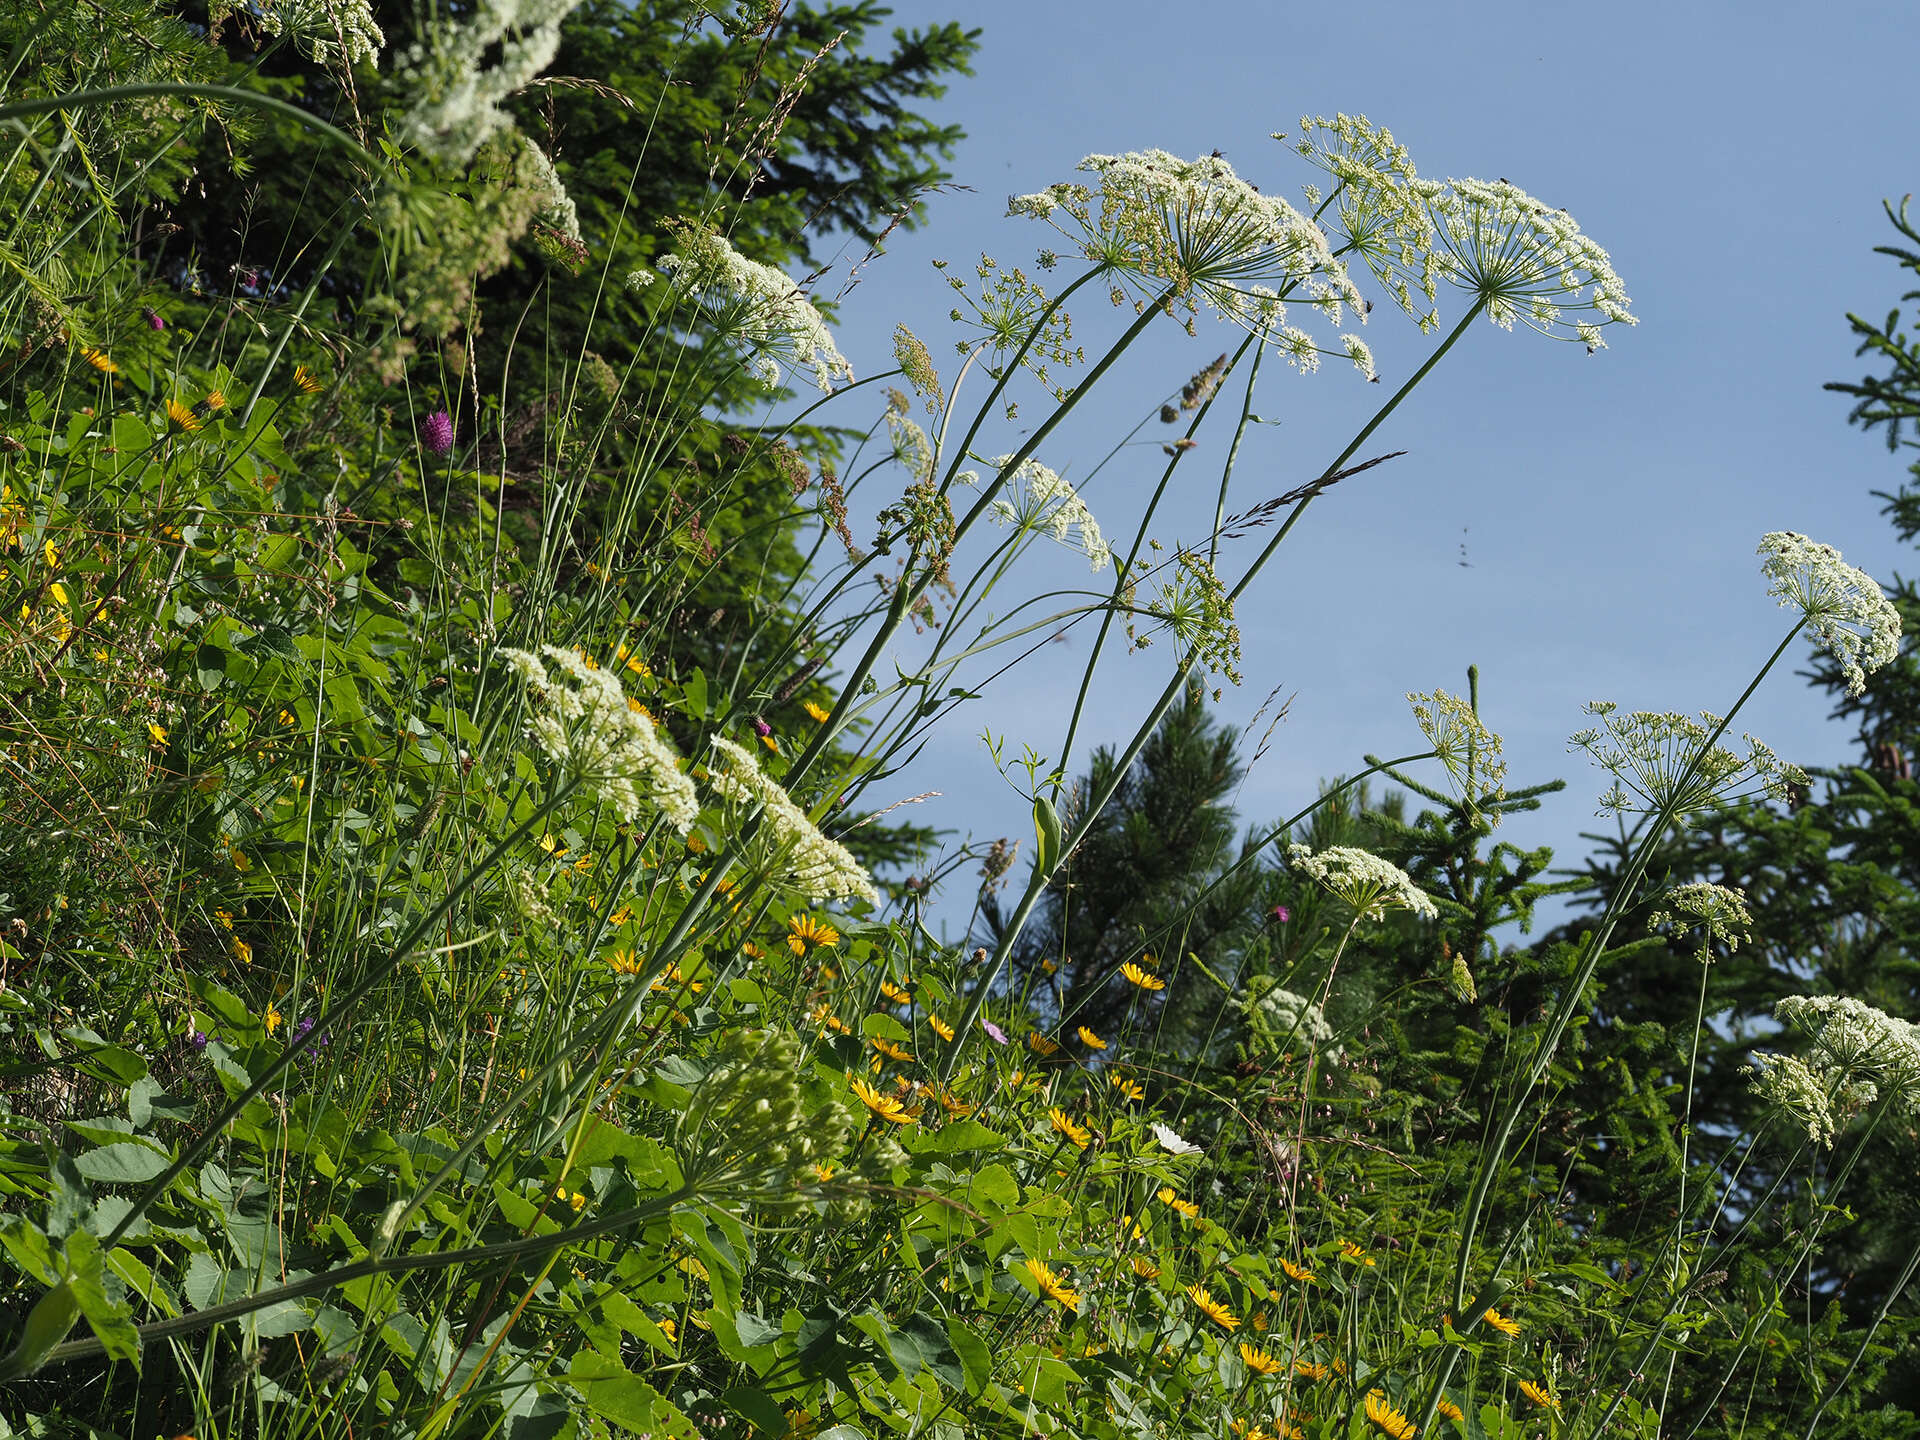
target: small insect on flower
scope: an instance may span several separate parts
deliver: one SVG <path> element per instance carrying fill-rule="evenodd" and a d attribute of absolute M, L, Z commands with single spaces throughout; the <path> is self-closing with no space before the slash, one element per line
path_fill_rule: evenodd
<path fill-rule="evenodd" d="M 912 1124 L 916 1117 L 910 1114 L 898 1099 L 884 1094 L 859 1079 L 850 1080 L 850 1087 L 853 1093 L 872 1114 L 881 1120 L 898 1125 Z"/>
<path fill-rule="evenodd" d="M 941 1040 L 950 1042 L 955 1038 L 955 1028 L 936 1014 L 929 1012 L 927 1019 L 928 1025 Z"/>
<path fill-rule="evenodd" d="M 1548 1390 L 1522 1378 L 1518 1383 L 1519 1388 L 1524 1395 L 1537 1406 L 1557 1411 L 1561 1408 L 1559 1399 Z"/>
<path fill-rule="evenodd" d="M 1407 1416 L 1388 1402 L 1383 1392 L 1376 1389 L 1368 1393 L 1364 1401 L 1365 1417 L 1382 1432 L 1395 1440 L 1410 1440 L 1417 1428 Z"/>
<path fill-rule="evenodd" d="M 1062 1110 L 1056 1107 L 1049 1110 L 1049 1117 L 1052 1129 L 1062 1135 L 1079 1149 L 1085 1150 L 1091 1142 L 1092 1137 L 1091 1132 L 1087 1127 L 1077 1124 Z"/>
<path fill-rule="evenodd" d="M 1076 1310 L 1078 1305 L 1078 1294 L 1066 1284 L 1066 1280 L 1041 1261 L 1026 1259 L 1023 1265 L 1041 1292 L 1069 1310 Z"/>
<path fill-rule="evenodd" d="M 1140 989 L 1151 992 L 1164 990 L 1166 982 L 1156 975 L 1133 962 L 1127 962 L 1120 968 L 1124 978 Z"/>
<path fill-rule="evenodd" d="M 1511 1338 L 1519 1337 L 1522 1329 L 1520 1323 L 1512 1318 L 1500 1315 L 1495 1309 L 1487 1309 L 1482 1318 L 1487 1325 Z"/>
<path fill-rule="evenodd" d="M 1087 1026 L 1079 1026 L 1076 1032 L 1081 1042 L 1091 1049 L 1098 1051 L 1108 1049 L 1108 1042 L 1100 1037 Z"/>
<path fill-rule="evenodd" d="M 1249 1369 L 1263 1376 L 1277 1373 L 1282 1367 L 1282 1362 L 1268 1353 L 1242 1341 L 1238 1346 L 1239 1354 Z"/>
<path fill-rule="evenodd" d="M 1230 1332 L 1238 1328 L 1241 1322 L 1226 1305 L 1213 1297 L 1204 1287 L 1194 1282 L 1186 1287 L 1186 1293 L 1198 1309 L 1218 1325 Z"/>
<path fill-rule="evenodd" d="M 793 915 L 787 922 L 790 933 L 787 938 L 788 947 L 797 955 L 804 956 L 809 945 L 816 947 L 832 947 L 838 944 L 840 937 L 835 929 L 806 915 Z"/>

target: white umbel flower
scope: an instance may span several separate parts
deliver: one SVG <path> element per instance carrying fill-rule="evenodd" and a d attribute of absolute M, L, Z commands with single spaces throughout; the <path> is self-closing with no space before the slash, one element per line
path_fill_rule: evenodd
<path fill-rule="evenodd" d="M 1600 814 L 1669 810 L 1680 817 L 1723 801 L 1761 792 L 1777 799 L 1788 798 L 1793 787 L 1808 782 L 1800 768 L 1778 759 L 1767 746 L 1750 735 L 1743 736 L 1748 752 L 1743 756 L 1717 744 L 1708 747 L 1708 738 L 1720 728 L 1721 717 L 1702 711 L 1698 719 L 1675 712 L 1620 712 L 1614 703 L 1594 701 L 1584 708 L 1602 722 L 1569 738 L 1569 750 L 1585 750 L 1593 761 L 1614 775 L 1614 783 L 1600 799 Z"/>
<path fill-rule="evenodd" d="M 1086 555 L 1094 572 L 1105 570 L 1112 553 L 1093 514 L 1070 483 L 1048 467 L 1028 457 L 1008 477 L 1007 495 L 992 502 L 990 518 L 999 525 L 1048 533 L 1057 542 L 1073 546 Z M 1009 453 L 989 461 L 998 470 L 1004 470 L 1014 457 Z"/>
<path fill-rule="evenodd" d="M 778 269 L 744 258 L 721 236 L 691 228 L 683 230 L 680 247 L 659 261 L 657 269 L 669 278 L 674 290 L 710 312 L 721 330 L 736 340 L 746 352 L 748 366 L 767 388 L 778 386 L 785 370 L 808 369 L 818 389 L 830 393 L 836 380 L 853 380 L 852 368 L 839 351 L 820 314 L 792 279 Z"/>
<path fill-rule="evenodd" d="M 1664 908 L 1651 914 L 1648 920 L 1649 927 L 1667 927 L 1678 937 L 1695 930 L 1702 931 L 1697 957 L 1704 965 L 1712 961 L 1711 942 L 1718 940 L 1731 952 L 1737 951 L 1742 942 L 1750 938 L 1753 923 L 1744 891 L 1707 882 L 1692 882 L 1673 887 L 1664 897 Z"/>
<path fill-rule="evenodd" d="M 1814 1037 L 1815 1045 L 1808 1058 L 1814 1066 L 1848 1083 L 1872 1085 L 1876 1091 L 1893 1091 L 1895 1107 L 1907 1112 L 1920 1110 L 1920 1028 L 1849 996 L 1796 996 L 1783 999 L 1775 1006 L 1775 1016 Z"/>
<path fill-rule="evenodd" d="M 487 139 L 514 123 L 500 106 L 550 64 L 559 48 L 561 25 L 580 0 L 477 0 L 464 22 L 436 21 L 424 42 L 412 48 L 397 67 L 396 75 L 417 98 L 401 126 L 402 139 L 451 165 L 464 165 Z"/>
<path fill-rule="evenodd" d="M 1383 919 L 1388 909 L 1405 909 L 1423 918 L 1434 919 L 1438 912 L 1433 900 L 1414 883 L 1406 871 L 1358 847 L 1332 846 L 1316 853 L 1307 844 L 1295 843 L 1288 847 L 1288 866 L 1305 874 L 1366 918 Z"/>
<path fill-rule="evenodd" d="M 1850 697 L 1864 694 L 1866 674 L 1887 664 L 1898 656 L 1901 631 L 1900 616 L 1873 578 L 1843 561 L 1840 551 L 1795 532 L 1773 532 L 1764 536 L 1757 553 L 1762 556 L 1762 570 L 1770 582 L 1769 591 L 1783 607 L 1797 608 L 1806 618 L 1817 645 L 1827 651 L 1841 667 Z"/>
<path fill-rule="evenodd" d="M 546 644 L 538 655 L 522 650 L 502 648 L 500 656 L 534 691 L 535 711 L 531 727 L 538 746 L 553 762 L 583 782 L 625 822 L 636 819 L 644 803 L 659 809 L 679 833 L 686 833 L 698 817 L 700 806 L 695 787 L 680 768 L 679 759 L 638 704 L 628 699 L 615 675 L 593 664 L 578 652 Z"/>
<path fill-rule="evenodd" d="M 268 35 L 289 37 L 318 63 L 325 64 L 338 55 L 348 66 L 376 58 L 386 41 L 365 0 L 255 0 L 244 8 L 259 18 L 262 28 Z"/>
<path fill-rule="evenodd" d="M 763 773 L 753 752 L 724 737 L 715 737 L 713 747 L 723 766 L 709 766 L 710 785 L 722 797 L 737 803 L 763 805 L 762 823 L 792 886 L 816 901 L 859 898 L 877 906 L 880 898 L 869 876 L 845 847 L 823 835 L 778 782 Z"/>

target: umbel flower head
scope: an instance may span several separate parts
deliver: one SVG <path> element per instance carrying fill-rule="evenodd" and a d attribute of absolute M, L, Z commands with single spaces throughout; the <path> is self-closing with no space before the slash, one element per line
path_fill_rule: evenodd
<path fill-rule="evenodd" d="M 1762 793 L 1784 800 L 1808 778 L 1798 767 L 1778 759 L 1766 745 L 1749 735 L 1744 737 L 1748 752 L 1742 756 L 1709 741 L 1723 721 L 1706 711 L 1698 719 L 1674 712 L 1619 712 L 1615 703 L 1595 701 L 1584 708 L 1602 723 L 1570 736 L 1569 749 L 1586 751 L 1594 762 L 1614 775 L 1614 785 L 1600 797 L 1600 814 L 1669 809 L 1678 818 L 1721 801 Z"/>
<path fill-rule="evenodd" d="M 1792 996 L 1777 1003 L 1775 1017 L 1812 1037 L 1813 1044 L 1804 1057 L 1756 1051 L 1750 1073 L 1754 1092 L 1773 1109 L 1805 1127 L 1810 1141 L 1830 1146 L 1837 1131 L 1855 1115 L 1885 1096 L 1896 1114 L 1920 1114 L 1920 1028 L 1851 997 L 1838 996 Z"/>
<path fill-rule="evenodd" d="M 291 38 L 317 62 L 326 64 L 336 54 L 348 66 L 376 58 L 386 39 L 370 12 L 367 0 L 253 0 L 243 7 L 259 17 L 262 29 L 271 36 Z"/>
<path fill-rule="evenodd" d="M 1794 532 L 1773 532 L 1764 536 L 1757 553 L 1762 557 L 1762 568 L 1770 582 L 1769 592 L 1784 607 L 1797 608 L 1805 616 L 1817 646 L 1827 651 L 1841 667 L 1850 697 L 1864 694 L 1866 673 L 1884 666 L 1898 655 L 1901 630 L 1900 616 L 1873 578 L 1843 562 L 1840 551 Z"/>
<path fill-rule="evenodd" d="M 1040 192 L 1010 199 L 1008 213 L 1046 220 L 1070 240 L 1087 260 L 1126 281 L 1148 300 L 1170 289 L 1191 317 L 1203 301 L 1228 320 L 1259 333 L 1282 335 L 1286 300 L 1297 296 L 1338 324 L 1344 305 L 1360 306 L 1360 296 L 1320 230 L 1284 199 L 1261 194 L 1218 155 L 1187 161 L 1158 149 L 1117 155 L 1091 154 L 1077 168 L 1098 177 L 1097 191 L 1082 183 L 1062 182 Z"/>
<path fill-rule="evenodd" d="M 1666 894 L 1664 908 L 1651 914 L 1648 921 L 1650 927 L 1668 927 L 1679 937 L 1698 929 L 1700 940 L 1697 957 L 1703 965 L 1712 961 L 1711 943 L 1717 940 L 1731 952 L 1736 951 L 1742 941 L 1750 938 L 1753 924 L 1743 891 L 1705 882 L 1692 882 L 1675 887 Z"/>
<path fill-rule="evenodd" d="M 514 122 L 501 106 L 553 60 L 559 46 L 562 23 L 580 0 L 476 0 L 460 23 L 444 19 L 430 26 L 422 42 L 413 46 L 396 66 L 396 76 L 417 99 L 401 126 L 404 140 L 454 167 L 466 164 L 485 141 L 501 130 L 514 128 Z"/>
<path fill-rule="evenodd" d="M 1019 464 L 1007 478 L 1007 493 L 993 502 L 989 517 L 997 524 L 1027 531 L 1044 531 L 1058 542 L 1078 548 L 1088 557 L 1091 570 L 1099 573 L 1111 562 L 1111 552 L 1092 513 L 1071 484 L 1053 470 L 1030 457 Z M 987 462 L 1002 471 L 1014 458 L 1010 453 Z M 962 478 L 974 477 L 972 472 L 965 472 Z"/>
<path fill-rule="evenodd" d="M 1374 126 L 1366 117 L 1341 114 L 1330 119 L 1303 117 L 1294 149 L 1309 162 L 1328 173 L 1334 188 L 1324 201 L 1316 186 L 1306 189 L 1309 205 L 1332 208 L 1330 228 L 1346 237 L 1340 253 L 1359 255 L 1397 304 L 1428 331 L 1438 323 L 1434 310 L 1439 266 L 1434 250 L 1434 225 L 1414 186 L 1418 174 L 1409 153 L 1384 127 Z"/>
<path fill-rule="evenodd" d="M 1511 330 L 1517 320 L 1550 337 L 1584 343 L 1591 350 L 1605 347 L 1601 328 L 1615 323 L 1638 324 L 1628 309 L 1629 298 L 1605 251 L 1586 236 L 1566 211 L 1550 207 L 1508 182 L 1459 179 L 1440 184 L 1415 180 L 1410 186 L 1423 202 L 1434 231 L 1434 252 L 1440 277 L 1476 298 L 1493 322 Z"/>
<path fill-rule="evenodd" d="M 1407 696 L 1417 724 L 1430 743 L 1459 796 L 1471 807 L 1481 800 L 1499 800 L 1505 797 L 1506 764 L 1502 756 L 1502 739 L 1486 727 L 1469 703 L 1440 689 L 1429 695 L 1410 692 Z"/>
<path fill-rule="evenodd" d="M 820 391 L 830 392 L 836 380 L 853 380 L 852 368 L 839 351 L 821 316 L 794 281 L 778 269 L 742 257 L 726 239 L 702 227 L 682 223 L 678 248 L 658 262 L 659 270 L 670 277 L 672 291 L 707 310 L 720 332 L 737 342 L 746 352 L 748 366 L 768 389 L 777 386 L 786 370 L 807 369 Z M 643 270 L 628 280 L 635 289 L 652 282 Z"/>
<path fill-rule="evenodd" d="M 574 651 L 546 644 L 539 654 L 503 648 L 500 656 L 534 691 L 535 707 L 532 728 L 537 744 L 556 764 L 582 781 L 625 821 L 636 819 L 644 802 L 658 808 L 683 835 L 699 816 L 700 804 L 693 784 L 680 769 L 678 758 L 643 709 L 626 697 L 618 679 Z"/>
<path fill-rule="evenodd" d="M 1423 918 L 1436 918 L 1438 911 L 1431 898 L 1416 886 L 1406 872 L 1391 863 L 1357 847 L 1331 846 L 1317 853 L 1307 844 L 1293 843 L 1288 848 L 1288 865 L 1307 875 L 1366 918 L 1383 919 L 1388 909 L 1406 909 Z"/>
<path fill-rule="evenodd" d="M 719 766 L 709 765 L 711 787 L 726 800 L 764 806 L 761 834 L 769 839 L 790 885 L 815 900 L 859 898 L 878 905 L 879 895 L 868 875 L 844 846 L 822 834 L 781 785 L 763 773 L 753 752 L 722 736 L 712 741 Z"/>

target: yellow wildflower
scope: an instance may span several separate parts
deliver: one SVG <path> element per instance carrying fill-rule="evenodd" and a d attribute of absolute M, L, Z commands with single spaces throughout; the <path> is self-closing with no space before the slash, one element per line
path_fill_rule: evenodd
<path fill-rule="evenodd" d="M 1123 1097 L 1131 1101 L 1141 1101 L 1145 1095 L 1144 1086 L 1137 1082 L 1118 1072 L 1109 1073 L 1108 1081 Z"/>
<path fill-rule="evenodd" d="M 1436 1407 L 1438 1413 L 1449 1420 L 1459 1422 L 1464 1421 L 1464 1414 L 1458 1406 L 1443 1396 L 1438 1401 Z"/>
<path fill-rule="evenodd" d="M 1030 1033 L 1028 1040 L 1029 1047 L 1037 1054 L 1044 1056 L 1049 1056 L 1057 1053 L 1060 1047 L 1057 1043 L 1035 1031 Z"/>
<path fill-rule="evenodd" d="M 1282 1363 L 1270 1354 L 1245 1342 L 1241 1342 L 1238 1347 L 1238 1351 L 1248 1368 L 1261 1375 L 1271 1375 L 1282 1369 Z"/>
<path fill-rule="evenodd" d="M 181 404 L 173 398 L 168 398 L 164 403 L 170 425 L 185 433 L 196 433 L 201 427 L 201 422 L 191 409 Z"/>
<path fill-rule="evenodd" d="M 148 726 L 149 733 L 152 744 L 156 746 L 164 746 L 168 740 L 168 732 L 166 728 L 154 722 L 150 722 Z"/>
<path fill-rule="evenodd" d="M 1132 1269 L 1140 1278 L 1149 1280 L 1157 1278 L 1160 1273 L 1160 1268 L 1155 1264 L 1141 1257 L 1132 1257 L 1131 1263 Z"/>
<path fill-rule="evenodd" d="M 890 1040 L 877 1036 L 870 1041 L 873 1048 L 882 1056 L 900 1063 L 910 1062 L 915 1058 L 911 1051 Z"/>
<path fill-rule="evenodd" d="M 803 704 L 804 711 L 817 723 L 825 723 L 830 717 L 830 712 L 813 701 L 808 701 Z"/>
<path fill-rule="evenodd" d="M 323 382 L 303 365 L 296 364 L 293 375 L 293 383 L 302 393 L 309 394 L 317 393 L 324 388 Z"/>
<path fill-rule="evenodd" d="M 930 1012 L 927 1017 L 928 1026 L 944 1041 L 950 1042 L 955 1038 L 955 1028 L 937 1015 Z"/>
<path fill-rule="evenodd" d="M 1231 1333 L 1241 1322 L 1226 1305 L 1216 1299 L 1203 1287 L 1196 1283 L 1186 1286 L 1186 1292 L 1195 1305 L 1210 1319 Z"/>
<path fill-rule="evenodd" d="M 1308 1284 L 1315 1282 L 1316 1274 L 1311 1269 L 1298 1266 L 1281 1256 L 1279 1263 L 1284 1273 L 1291 1279 L 1299 1283 Z"/>
<path fill-rule="evenodd" d="M 232 953 L 237 962 L 244 965 L 252 963 L 252 951 L 250 945 L 235 935 L 231 940 L 230 945 Z"/>
<path fill-rule="evenodd" d="M 270 1002 L 263 1017 L 264 1026 L 270 1035 L 276 1032 L 283 1020 L 281 1013 Z"/>
<path fill-rule="evenodd" d="M 1079 1026 L 1076 1033 L 1083 1044 L 1096 1051 L 1108 1049 L 1108 1043 L 1086 1026 Z"/>
<path fill-rule="evenodd" d="M 883 980 L 880 985 L 880 992 L 883 997 L 897 1005 L 902 1005 L 910 1003 L 911 999 L 910 993 L 888 980 Z"/>
<path fill-rule="evenodd" d="M 1164 990 L 1165 981 L 1132 961 L 1124 963 L 1120 970 L 1124 978 L 1137 987 L 1150 992 Z"/>
<path fill-rule="evenodd" d="M 1157 1192 L 1157 1198 L 1189 1219 L 1197 1218 L 1199 1211 L 1197 1203 L 1180 1199 L 1171 1187 L 1162 1187 Z"/>
<path fill-rule="evenodd" d="M 896 1098 L 884 1094 L 857 1078 L 850 1081 L 852 1091 L 871 1113 L 880 1119 L 898 1125 L 911 1124 L 914 1118 Z"/>
<path fill-rule="evenodd" d="M 1406 1415 L 1388 1402 L 1382 1391 L 1376 1389 L 1368 1393 L 1364 1401 L 1365 1417 L 1392 1440 L 1410 1440 L 1417 1428 Z"/>
<path fill-rule="evenodd" d="M 1318 1363 L 1295 1360 L 1294 1365 L 1294 1373 L 1310 1382 L 1317 1382 L 1326 1378 L 1330 1372 L 1327 1366 Z"/>
<path fill-rule="evenodd" d="M 1496 1309 L 1487 1309 L 1482 1318 L 1486 1324 L 1511 1338 L 1520 1336 L 1522 1327 L 1516 1320 L 1499 1314 Z"/>
<path fill-rule="evenodd" d="M 84 361 L 102 373 L 110 375 L 119 373 L 119 367 L 106 353 L 88 346 L 82 350 L 81 356 Z"/>
<path fill-rule="evenodd" d="M 804 956 L 809 945 L 816 947 L 832 947 L 838 944 L 840 937 L 835 929 L 806 915 L 794 915 L 789 918 L 787 944 L 794 954 Z"/>
<path fill-rule="evenodd" d="M 1356 1262 L 1369 1267 L 1375 1266 L 1376 1262 L 1367 1252 L 1354 1242 L 1347 1240 L 1342 1240 L 1339 1251 L 1341 1258 Z"/>
<path fill-rule="evenodd" d="M 1091 1142 L 1092 1137 L 1089 1129 L 1076 1123 L 1062 1110 L 1056 1107 L 1049 1110 L 1051 1127 L 1070 1141 L 1079 1149 L 1085 1150 Z"/>
<path fill-rule="evenodd" d="M 1560 1400 L 1549 1391 L 1522 1378 L 1518 1383 L 1519 1388 L 1528 1399 L 1540 1407 L 1555 1410 L 1560 1410 Z"/>
<path fill-rule="evenodd" d="M 1063 1278 L 1040 1261 L 1028 1259 L 1022 1262 L 1041 1292 L 1071 1311 L 1077 1309 L 1078 1301 L 1077 1293 L 1069 1287 Z"/>

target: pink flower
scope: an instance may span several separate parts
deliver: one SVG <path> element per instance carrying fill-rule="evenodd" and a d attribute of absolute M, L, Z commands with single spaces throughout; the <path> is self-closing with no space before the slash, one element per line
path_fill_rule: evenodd
<path fill-rule="evenodd" d="M 422 427 L 422 441 L 426 449 L 437 455 L 444 454 L 452 448 L 455 436 L 454 425 L 447 411 L 441 410 L 429 414 Z"/>
<path fill-rule="evenodd" d="M 1007 1035 L 997 1025 L 990 1021 L 982 1020 L 982 1027 L 995 1042 L 1001 1045 L 1009 1044 Z"/>
<path fill-rule="evenodd" d="M 1273 918 L 1276 922 L 1284 924 L 1290 920 L 1290 911 L 1284 906 L 1274 906 L 1271 912 Z"/>
<path fill-rule="evenodd" d="M 144 311 L 145 318 L 150 327 L 156 331 L 166 329 L 165 319 L 152 309 L 148 308 Z"/>

